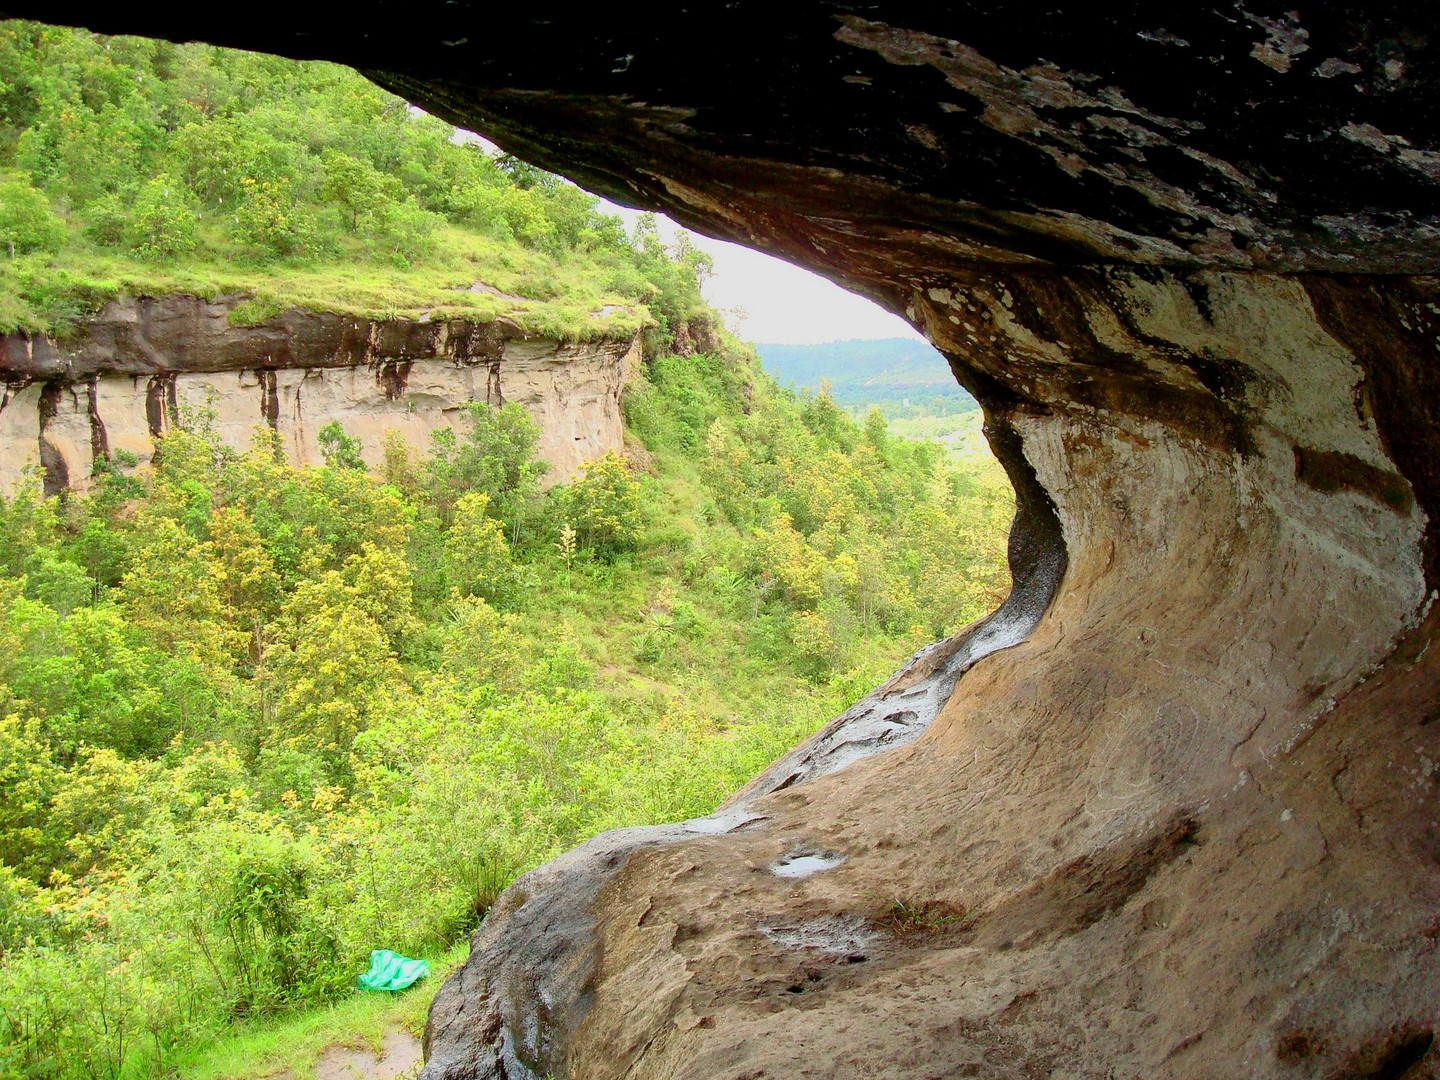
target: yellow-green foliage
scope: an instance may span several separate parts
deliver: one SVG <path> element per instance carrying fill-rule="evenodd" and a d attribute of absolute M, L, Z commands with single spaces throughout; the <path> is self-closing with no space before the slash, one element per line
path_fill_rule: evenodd
<path fill-rule="evenodd" d="M 567 522 L 575 528 L 578 547 L 606 557 L 633 548 L 640 537 L 642 526 L 640 488 L 623 459 L 613 452 L 608 453 L 583 465 L 580 476 L 568 487 L 562 506 Z"/>
<path fill-rule="evenodd" d="M 860 426 L 825 394 L 800 395 L 778 390 L 754 368 L 744 371 L 717 359 L 668 357 L 650 365 L 648 386 L 627 398 L 627 418 L 652 446 L 693 461 L 711 497 L 711 513 L 731 523 L 744 539 L 739 566 L 753 583 L 756 635 L 793 648 L 813 676 L 824 676 L 849 665 L 862 642 L 875 633 L 932 640 L 996 607 L 1008 586 L 1003 547 L 1013 509 L 1013 494 L 1001 468 L 987 455 L 948 459 L 936 444 L 893 438 L 876 410 Z"/>
<path fill-rule="evenodd" d="M 534 424 L 518 406 L 473 409 L 426 452 L 391 443 L 381 476 L 354 467 L 350 436 L 332 431 L 332 464 L 308 470 L 286 464 L 274 433 L 263 427 L 243 455 L 223 448 L 203 412 L 180 418 L 147 478 L 105 470 L 85 496 L 43 500 L 35 477 L 0 504 L 0 1077 L 159 1077 L 240 1021 L 262 1022 L 344 997 L 375 946 L 435 957 L 464 937 L 514 875 L 603 829 L 700 815 L 888 674 L 909 651 L 980 613 L 999 598 L 1009 493 L 993 461 L 950 466 L 936 447 L 894 439 L 873 419 L 862 429 L 825 399 L 779 393 L 738 346 L 716 356 L 660 357 L 626 404 L 632 430 L 653 456 L 653 474 L 606 454 L 571 483 L 540 491 Z"/>

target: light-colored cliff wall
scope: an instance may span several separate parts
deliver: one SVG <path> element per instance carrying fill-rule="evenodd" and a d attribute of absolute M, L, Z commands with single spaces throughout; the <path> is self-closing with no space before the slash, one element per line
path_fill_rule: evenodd
<path fill-rule="evenodd" d="M 623 445 L 620 393 L 639 352 L 631 340 L 568 344 L 524 335 L 506 326 L 477 340 L 476 328 L 375 322 L 293 312 L 259 328 L 232 327 L 223 317 L 226 304 L 169 297 L 161 318 L 154 318 L 135 300 L 110 305 L 83 339 L 62 350 L 49 341 L 8 340 L 4 368 L 8 388 L 0 408 L 0 487 L 11 490 L 27 468 L 45 467 L 47 490 L 84 486 L 99 459 L 124 450 L 148 466 L 157 441 L 179 418 L 204 409 L 226 445 L 247 449 L 257 426 L 267 425 L 280 433 L 288 460 L 302 464 L 321 464 L 318 432 L 333 420 L 361 442 L 366 463 L 379 464 L 388 432 L 397 431 L 411 446 L 427 448 L 433 431 L 463 423 L 462 410 L 470 402 L 520 402 L 540 425 L 539 456 L 550 465 L 547 483 L 569 479 L 583 463 Z"/>

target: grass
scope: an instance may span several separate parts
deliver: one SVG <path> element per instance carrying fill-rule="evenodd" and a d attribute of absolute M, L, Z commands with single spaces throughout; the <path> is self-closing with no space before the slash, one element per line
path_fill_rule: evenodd
<path fill-rule="evenodd" d="M 950 928 L 961 930 L 973 924 L 973 919 L 962 909 L 941 901 L 912 902 L 898 899 L 887 910 L 882 921 L 894 933 L 901 938 L 919 935 L 931 935 Z"/>
<path fill-rule="evenodd" d="M 331 1006 L 302 1013 L 275 1022 L 246 1024 L 176 1061 L 174 1071 L 181 1080 L 257 1080 L 284 1075 L 290 1080 L 311 1080 L 326 1049 L 337 1046 L 378 1051 L 384 1034 L 399 1029 L 420 1037 L 429 1007 L 445 978 L 463 963 L 468 954 L 468 943 L 461 943 L 431 963 L 431 975 L 408 991 L 398 994 L 356 991 L 353 996 Z"/>
<path fill-rule="evenodd" d="M 646 288 L 633 271 L 605 252 L 569 251 L 561 258 L 449 224 L 437 230 L 435 252 L 418 264 L 406 266 L 366 259 L 358 243 L 346 243 L 326 257 L 304 262 L 246 262 L 242 253 L 207 244 L 204 255 L 153 263 L 94 246 L 78 236 L 58 255 L 34 254 L 0 261 L 0 332 L 47 333 L 61 338 L 115 297 L 187 293 L 212 299 L 223 295 L 248 297 L 230 316 L 233 324 L 256 325 L 286 309 L 335 312 L 373 318 L 462 318 L 484 323 L 506 316 L 528 331 L 569 342 L 631 336 L 653 321 L 642 300 Z M 490 290 L 470 291 L 479 282 Z"/>

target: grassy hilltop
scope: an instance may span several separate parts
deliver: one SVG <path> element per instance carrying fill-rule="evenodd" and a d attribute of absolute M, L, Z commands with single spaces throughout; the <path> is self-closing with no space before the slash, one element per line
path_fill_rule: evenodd
<path fill-rule="evenodd" d="M 0 24 L 0 329 L 61 333 L 116 294 L 248 292 L 255 302 L 238 316 L 258 321 L 289 305 L 378 316 L 428 313 L 486 320 L 505 315 L 531 330 L 571 340 L 626 333 L 683 319 L 702 305 L 695 277 L 706 258 L 694 250 L 666 251 L 652 228 L 629 238 L 617 217 L 596 213 L 596 199 L 561 179 L 455 139 L 452 126 L 418 113 L 348 69 L 196 45 L 181 45 L 10 22 Z"/>

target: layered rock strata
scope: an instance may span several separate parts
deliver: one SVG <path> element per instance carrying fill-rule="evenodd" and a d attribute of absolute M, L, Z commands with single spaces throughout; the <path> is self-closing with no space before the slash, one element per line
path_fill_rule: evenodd
<path fill-rule="evenodd" d="M 1440 1072 L 1440 623 L 1435 515 L 1440 508 L 1440 14 L 1408 4 L 1055 7 L 1012 3 L 676 6 L 647 20 L 412 4 L 401 27 L 363 1 L 342 27 L 291 14 L 274 20 L 45 4 L 39 15 L 349 61 L 427 107 L 619 200 L 664 209 L 700 230 L 786 255 L 882 302 L 924 328 L 986 410 L 993 443 L 1018 488 L 1014 598 L 988 622 L 936 647 L 708 819 L 606 835 L 523 877 L 498 902 L 429 1017 L 427 1078 L 1128 1077 L 1410 1078 Z"/>
<path fill-rule="evenodd" d="M 257 425 L 276 431 L 289 462 L 316 465 L 323 461 L 317 435 L 326 424 L 339 422 L 371 466 L 380 464 L 389 432 L 422 451 L 436 429 L 463 426 L 462 410 L 470 403 L 520 402 L 540 425 L 538 454 L 551 467 L 546 481 L 569 479 L 582 463 L 623 445 L 620 391 L 640 352 L 634 340 L 570 344 L 539 338 L 504 320 L 480 325 L 464 321 L 383 320 L 292 310 L 256 326 L 233 326 L 229 313 L 243 297 L 207 299 L 176 295 L 112 301 L 74 337 L 61 341 L 16 334 L 0 340 L 0 374 L 7 384 L 0 405 L 0 487 L 11 488 L 30 467 L 41 466 L 49 493 L 81 485 L 122 450 L 141 465 L 149 464 L 158 441 L 177 422 L 206 422 L 226 446 L 248 449 Z"/>

